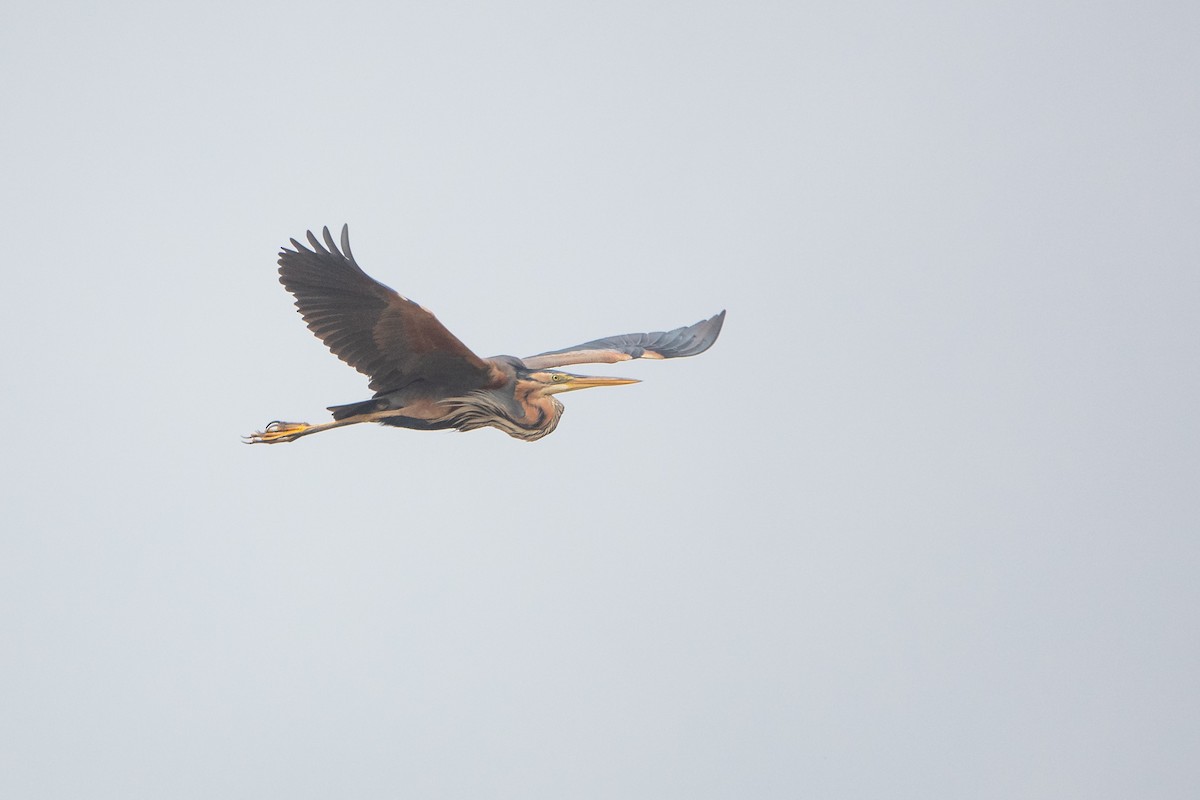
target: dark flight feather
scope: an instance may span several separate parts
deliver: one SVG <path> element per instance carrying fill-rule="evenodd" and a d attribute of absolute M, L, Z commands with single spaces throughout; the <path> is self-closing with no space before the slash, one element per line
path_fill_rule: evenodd
<path fill-rule="evenodd" d="M 340 252 L 327 227 L 323 229 L 324 244 L 310 231 L 307 236 L 310 248 L 292 239 L 293 250 L 282 249 L 278 257 L 280 281 L 295 298 L 295 304 L 311 331 L 340 359 L 370 378 L 370 388 L 378 394 L 401 389 L 421 379 L 434 388 L 457 393 L 487 385 L 490 367 L 448 330 L 429 311 L 367 275 L 355 262 L 349 247 L 348 226 L 342 226 Z"/>

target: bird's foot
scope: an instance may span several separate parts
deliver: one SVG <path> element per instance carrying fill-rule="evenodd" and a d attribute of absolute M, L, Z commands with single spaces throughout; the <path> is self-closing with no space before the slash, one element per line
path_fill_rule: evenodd
<path fill-rule="evenodd" d="M 270 444 L 293 441 L 301 436 L 313 426 L 303 422 L 293 422 L 273 421 L 266 426 L 265 430 L 255 432 L 248 436 L 243 437 L 245 443 L 249 444 L 260 443 Z"/>

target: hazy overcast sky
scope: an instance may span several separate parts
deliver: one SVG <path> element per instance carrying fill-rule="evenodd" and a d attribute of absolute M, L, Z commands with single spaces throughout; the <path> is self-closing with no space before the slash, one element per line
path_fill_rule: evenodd
<path fill-rule="evenodd" d="M 1200 6 L 1191 2 L 744 3 L 14 3 L 0 32 L 0 207 L 6 224 L 0 573 L 0 795 L 7 798 L 1192 798 L 1200 796 L 1200 227 Z M 325 406 L 367 398 L 366 382 L 310 336 L 275 276 L 276 251 L 290 236 L 346 222 L 363 267 L 428 308 L 479 354 L 528 354 L 609 334 L 683 326 L 728 308 L 723 338 L 703 357 L 596 368 L 644 383 L 570 395 L 557 433 L 531 445 L 494 431 L 425 433 L 361 426 L 275 447 L 243 447 L 238 437 L 274 419 L 321 421 Z"/>

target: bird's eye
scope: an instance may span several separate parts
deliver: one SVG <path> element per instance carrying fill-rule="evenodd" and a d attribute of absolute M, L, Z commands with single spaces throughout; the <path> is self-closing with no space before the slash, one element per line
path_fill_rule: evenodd
<path fill-rule="evenodd" d="M 566 376 L 562 374 L 554 374 L 552 378 L 553 382 L 562 382 Z"/>

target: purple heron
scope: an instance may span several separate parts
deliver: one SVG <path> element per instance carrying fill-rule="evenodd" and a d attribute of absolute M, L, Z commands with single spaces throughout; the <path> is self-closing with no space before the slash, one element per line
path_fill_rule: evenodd
<path fill-rule="evenodd" d="M 337 357 L 370 378 L 369 386 L 375 393 L 370 400 L 329 407 L 334 421 L 317 424 L 275 421 L 244 439 L 249 443 L 281 443 L 333 428 L 368 422 L 421 430 L 496 428 L 516 438 L 532 442 L 553 432 L 564 408 L 554 395 L 579 389 L 637 383 L 632 379 L 578 375 L 552 369 L 573 364 L 617 362 L 641 358 L 662 359 L 695 355 L 705 351 L 716 341 L 724 320 L 724 311 L 706 320 L 670 331 L 617 335 L 523 358 L 511 356 L 479 357 L 450 332 L 428 310 L 368 276 L 355 261 L 349 246 L 348 226 L 343 226 L 339 250 L 326 226 L 321 243 L 311 231 L 306 234 L 310 248 L 292 239 L 292 249 L 282 248 L 279 259 L 280 282 L 295 298 L 295 304 L 309 328 Z"/>

